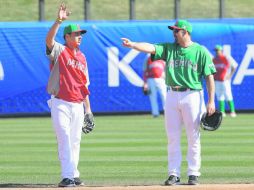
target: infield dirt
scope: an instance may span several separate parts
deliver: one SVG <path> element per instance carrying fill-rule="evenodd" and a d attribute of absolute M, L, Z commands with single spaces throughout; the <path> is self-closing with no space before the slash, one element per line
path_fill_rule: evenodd
<path fill-rule="evenodd" d="M 112 186 L 102 187 L 104 186 L 98 187 L 94 187 L 90 186 L 84 187 L 66 188 L 64 189 L 73 190 L 167 190 L 217 190 L 254 190 L 254 184 L 204 184 L 200 185 L 192 186 L 186 185 L 166 186 Z M 37 190 L 42 190 L 40 189 L 48 190 L 52 190 L 59 189 L 56 187 L 40 187 L 40 185 L 30 185 L 32 186 L 22 187 L 18 187 L 5 188 L 1 188 L 1 190 L 32 190 L 30 189 Z"/>

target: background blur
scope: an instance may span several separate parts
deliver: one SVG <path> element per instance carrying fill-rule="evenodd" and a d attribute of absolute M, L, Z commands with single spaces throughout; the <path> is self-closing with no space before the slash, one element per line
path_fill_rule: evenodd
<path fill-rule="evenodd" d="M 0 0 L 1 21 L 35 21 L 39 20 L 39 0 Z M 90 0 L 90 14 L 91 20 L 129 20 L 129 0 Z M 135 0 L 135 14 L 137 20 L 167 20 L 174 19 L 174 6 L 175 0 Z M 219 4 L 220 0 L 179 0 L 180 4 L 180 11 L 179 18 L 219 18 Z M 224 18 L 250 18 L 254 17 L 254 14 L 251 6 L 254 2 L 253 0 L 224 0 Z M 84 4 L 85 0 L 66 0 L 65 2 L 72 12 L 71 20 L 84 20 Z M 51 20 L 55 20 L 56 16 L 56 10 L 59 4 L 64 1 L 61 0 L 44 0 L 45 4 L 45 20 L 49 21 Z"/>

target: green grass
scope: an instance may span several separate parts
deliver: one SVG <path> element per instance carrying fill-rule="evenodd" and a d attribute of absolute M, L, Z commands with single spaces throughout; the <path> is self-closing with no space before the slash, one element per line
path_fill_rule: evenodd
<path fill-rule="evenodd" d="M 0 0 L 1 21 L 36 21 L 39 19 L 38 2 L 40 0 Z M 129 20 L 129 0 L 90 0 L 91 11 L 91 20 Z M 158 0 L 154 1 L 148 0 L 136 0 L 135 10 L 136 20 L 165 20 L 174 19 L 174 0 Z M 180 18 L 219 18 L 219 0 L 207 0 L 203 1 L 199 0 L 180 0 Z M 254 13 L 251 7 L 253 0 L 225 0 L 225 18 L 250 18 L 254 17 Z M 84 20 L 84 0 L 65 0 L 66 3 L 72 13 L 70 20 Z M 45 20 L 56 20 L 57 10 L 62 0 L 45 0 Z"/>
<path fill-rule="evenodd" d="M 86 180 L 87 185 L 92 186 L 115 185 L 161 185 L 167 176 L 167 141 L 164 126 L 164 122 L 163 117 L 154 119 L 149 115 L 133 115 L 131 116 L 96 116 L 96 129 L 90 135 L 83 135 L 82 139 L 80 161 L 79 169 L 81 173 L 81 177 Z M 57 156 L 57 149 L 55 136 L 51 124 L 50 118 L 17 118 L 3 119 L 0 120 L 0 184 L 55 184 L 59 182 L 60 178 L 60 171 L 59 162 Z M 221 128 L 217 131 L 213 132 L 202 131 L 202 171 L 201 183 L 254 183 L 254 164 L 253 160 L 254 156 L 254 139 L 253 114 L 239 114 L 237 118 L 232 118 L 228 117 L 224 118 Z M 183 133 L 182 144 L 183 158 L 185 157 L 187 147 L 185 133 Z M 186 169 L 187 165 L 184 159 L 182 165 L 182 178 L 183 182 L 187 180 L 186 173 Z"/>

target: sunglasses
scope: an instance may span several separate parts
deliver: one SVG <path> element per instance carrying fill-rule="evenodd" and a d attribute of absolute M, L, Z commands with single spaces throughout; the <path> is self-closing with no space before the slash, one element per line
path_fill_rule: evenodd
<path fill-rule="evenodd" d="M 178 33 L 181 29 L 174 29 L 173 31 L 174 33 Z"/>

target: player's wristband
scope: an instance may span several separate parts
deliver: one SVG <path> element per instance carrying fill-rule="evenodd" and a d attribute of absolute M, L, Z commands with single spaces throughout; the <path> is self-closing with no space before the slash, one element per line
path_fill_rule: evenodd
<path fill-rule="evenodd" d="M 58 18 L 56 20 L 57 23 L 61 24 L 63 21 L 62 19 Z"/>

